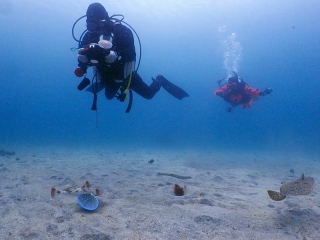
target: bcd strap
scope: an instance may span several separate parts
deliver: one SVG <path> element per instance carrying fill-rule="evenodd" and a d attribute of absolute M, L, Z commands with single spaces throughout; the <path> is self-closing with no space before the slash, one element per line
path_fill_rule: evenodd
<path fill-rule="evenodd" d="M 131 109 L 133 100 L 133 96 L 132 91 L 133 90 L 129 89 L 129 100 L 127 108 L 125 112 L 125 113 L 129 113 Z"/>
<path fill-rule="evenodd" d="M 131 109 L 133 100 L 133 97 L 132 90 L 128 88 L 130 88 L 133 72 L 132 67 L 133 63 L 131 61 L 130 64 L 130 74 L 128 83 L 125 89 L 123 88 L 121 88 L 121 92 L 118 96 L 117 98 L 122 102 L 124 102 L 126 100 L 127 96 L 127 92 L 129 91 L 129 100 L 127 108 L 125 112 L 125 113 L 129 113 Z"/>

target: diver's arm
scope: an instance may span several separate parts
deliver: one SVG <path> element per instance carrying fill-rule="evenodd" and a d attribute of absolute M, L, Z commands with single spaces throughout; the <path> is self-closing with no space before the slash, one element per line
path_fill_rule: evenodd
<path fill-rule="evenodd" d="M 228 86 L 226 85 L 223 86 L 218 89 L 214 91 L 214 95 L 219 96 L 223 98 L 225 94 L 226 94 L 228 90 Z"/>
<path fill-rule="evenodd" d="M 253 96 L 257 96 L 261 95 L 261 91 L 258 89 L 253 88 L 247 85 L 246 85 L 244 89 L 244 91 L 245 93 L 250 95 Z"/>
<path fill-rule="evenodd" d="M 126 62 L 130 62 L 135 60 L 136 56 L 133 35 L 130 29 L 118 23 L 116 23 L 113 28 L 114 40 L 113 38 L 114 50 L 117 52 L 118 56 L 121 56 L 122 61 Z"/>
<path fill-rule="evenodd" d="M 96 33 L 86 32 L 79 45 L 80 49 L 81 48 L 91 43 L 98 43 L 99 39 L 99 37 L 100 37 L 98 33 Z"/>
<path fill-rule="evenodd" d="M 263 91 L 258 90 L 260 89 L 256 89 L 249 87 L 247 84 L 245 87 L 245 93 L 246 93 L 252 96 L 264 96 L 270 94 L 273 90 L 272 88 L 268 88 Z"/>

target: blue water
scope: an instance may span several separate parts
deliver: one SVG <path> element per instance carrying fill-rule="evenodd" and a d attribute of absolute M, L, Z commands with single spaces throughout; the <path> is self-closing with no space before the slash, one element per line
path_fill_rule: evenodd
<path fill-rule="evenodd" d="M 89 1 L 61 1 L 3 0 L 0 4 L 1 51 L 0 112 L 0 142 L 3 147 L 14 145 L 52 145 L 89 147 L 93 145 L 115 145 L 127 147 L 204 148 L 252 151 L 258 150 L 279 151 L 297 151 L 307 154 L 319 154 L 320 132 L 319 68 L 320 64 L 320 30 L 319 0 L 283 0 L 253 1 L 247 0 L 149 1 L 143 0 L 135 1 L 123 0 L 102 2 L 110 14 L 124 14 L 125 20 L 138 32 L 142 45 L 142 59 L 139 73 L 146 83 L 151 83 L 151 78 L 161 74 L 187 91 L 191 97 L 178 101 L 162 89 L 151 101 L 134 94 L 133 108 L 129 114 L 125 113 L 127 105 L 116 100 L 107 101 L 102 93 L 98 97 L 98 113 L 91 111 L 92 94 L 76 90 L 80 79 L 72 73 L 77 66 L 77 54 L 69 49 L 77 46 L 71 35 L 71 28 L 76 19 L 85 14 Z M 213 91 L 218 87 L 217 80 L 228 76 L 231 70 L 236 70 L 250 86 L 262 89 L 273 87 L 273 93 L 256 101 L 250 109 L 235 108 L 233 113 L 226 113 L 227 103 L 213 95 Z M 81 21 L 76 28 L 76 35 L 85 29 L 85 22 Z"/>

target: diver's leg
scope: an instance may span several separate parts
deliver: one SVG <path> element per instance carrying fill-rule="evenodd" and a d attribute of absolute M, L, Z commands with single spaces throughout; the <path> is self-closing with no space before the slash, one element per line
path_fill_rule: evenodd
<path fill-rule="evenodd" d="M 148 86 L 141 78 L 137 73 L 133 73 L 132 76 L 131 84 L 130 85 L 130 89 L 131 89 L 143 97 L 147 99 L 152 99 L 156 93 L 160 90 L 161 86 L 161 83 L 158 81 L 154 81 Z"/>
<path fill-rule="evenodd" d="M 242 104 L 243 108 L 250 108 L 252 105 L 252 99 L 251 99 L 246 103 Z"/>
<path fill-rule="evenodd" d="M 105 91 L 105 95 L 108 100 L 110 100 L 114 98 L 116 94 L 120 87 L 120 85 L 116 83 L 108 83 L 107 85 L 106 83 Z"/>
<path fill-rule="evenodd" d="M 252 100 L 251 96 L 247 95 L 245 95 L 245 97 L 244 95 L 240 104 L 244 107 L 242 108 L 250 108 L 252 104 L 253 101 Z"/>

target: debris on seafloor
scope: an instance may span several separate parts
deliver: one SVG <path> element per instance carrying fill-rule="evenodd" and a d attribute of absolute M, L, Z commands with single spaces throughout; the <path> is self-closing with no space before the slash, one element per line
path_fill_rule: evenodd
<path fill-rule="evenodd" d="M 183 188 L 181 187 L 177 184 L 175 184 L 174 190 L 174 194 L 177 196 L 183 196 L 185 192 L 185 189 L 186 187 Z"/>
<path fill-rule="evenodd" d="M 291 182 L 285 183 L 280 187 L 280 192 L 278 192 L 270 190 L 267 191 L 271 199 L 275 201 L 280 201 L 284 199 L 288 196 L 309 195 L 314 190 L 315 184 L 314 178 L 310 177 L 305 177 L 303 173 L 301 177 L 301 178 L 297 180 Z"/>
<path fill-rule="evenodd" d="M 85 209 L 91 211 L 97 209 L 98 205 L 99 205 L 99 201 L 97 197 L 91 193 L 84 193 L 86 194 L 82 194 L 78 195 L 77 200 L 80 206 Z"/>

